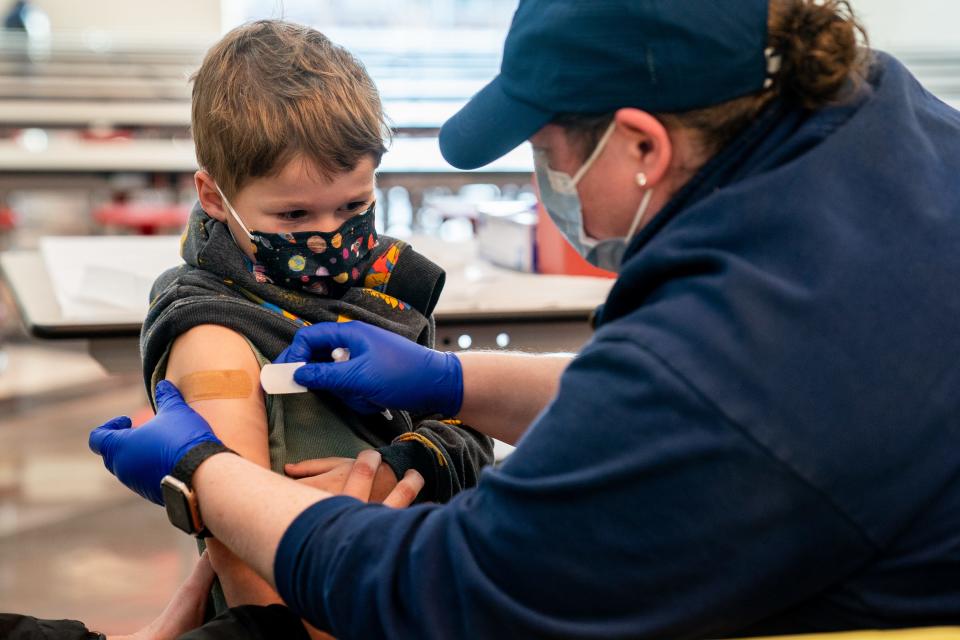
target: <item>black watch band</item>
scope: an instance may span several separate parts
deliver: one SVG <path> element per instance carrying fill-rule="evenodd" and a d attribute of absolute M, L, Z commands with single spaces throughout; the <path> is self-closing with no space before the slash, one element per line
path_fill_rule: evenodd
<path fill-rule="evenodd" d="M 214 455 L 220 453 L 236 453 L 221 443 L 208 441 L 195 446 L 182 456 L 171 472 L 170 475 L 184 483 L 188 488 L 193 489 L 192 478 L 197 469 L 205 460 Z"/>

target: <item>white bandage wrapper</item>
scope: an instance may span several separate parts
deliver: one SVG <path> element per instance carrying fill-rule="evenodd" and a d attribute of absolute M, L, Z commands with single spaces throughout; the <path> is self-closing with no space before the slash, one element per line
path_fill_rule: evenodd
<path fill-rule="evenodd" d="M 276 364 L 268 364 L 263 366 L 260 373 L 260 383 L 265 392 L 272 395 L 277 395 L 299 393 L 305 392 L 310 389 L 296 383 L 293 378 L 294 372 L 301 367 L 305 366 L 306 362 L 294 362 L 296 363 Z"/>
<path fill-rule="evenodd" d="M 305 365 L 305 361 L 292 363 L 263 365 L 260 375 L 261 385 L 265 392 L 272 395 L 292 394 L 306 392 L 308 388 L 296 383 L 293 378 L 294 372 Z M 350 351 L 345 348 L 335 348 L 331 354 L 332 361 L 340 363 L 350 360 Z M 393 417 L 390 411 L 385 409 L 381 413 L 386 419 L 392 421 Z"/>

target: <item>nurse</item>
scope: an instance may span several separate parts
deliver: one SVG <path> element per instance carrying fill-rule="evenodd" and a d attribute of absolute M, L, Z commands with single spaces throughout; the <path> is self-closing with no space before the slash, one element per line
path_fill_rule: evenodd
<path fill-rule="evenodd" d="M 859 29 L 846 3 L 834 0 L 648 1 L 522 0 L 506 40 L 501 73 L 442 128 L 442 153 L 457 168 L 481 167 L 530 139 L 542 201 L 571 244 L 594 263 L 620 273 L 596 320 L 596 335 L 575 358 L 433 352 L 358 322 L 302 329 L 283 359 L 314 361 L 297 375 L 298 382 L 335 393 L 359 410 L 374 412 L 386 406 L 441 413 L 519 446 L 514 455 L 448 504 L 397 509 L 360 502 L 377 456 L 362 453 L 342 496 L 318 492 L 230 455 L 169 383 L 161 383 L 159 416 L 139 430 L 120 418 L 92 432 L 90 444 L 122 482 L 149 496 L 176 466 L 210 531 L 275 586 L 294 614 L 342 638 L 587 637 L 684 638 L 960 623 L 960 185 L 960 114 L 927 93 L 895 58 L 857 46 Z M 390 504 L 407 503 L 416 488 L 402 480 Z M 335 347 L 351 349 L 348 363 L 328 362 Z"/>

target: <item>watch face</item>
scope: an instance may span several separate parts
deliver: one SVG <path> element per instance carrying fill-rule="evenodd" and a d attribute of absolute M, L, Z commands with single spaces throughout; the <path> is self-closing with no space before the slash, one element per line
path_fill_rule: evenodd
<path fill-rule="evenodd" d="M 191 514 L 191 507 L 187 495 L 183 493 L 177 485 L 179 481 L 168 482 L 168 478 L 173 479 L 168 476 L 166 476 L 161 483 L 162 494 L 168 517 L 171 523 L 178 528 L 189 534 L 196 533 Z"/>

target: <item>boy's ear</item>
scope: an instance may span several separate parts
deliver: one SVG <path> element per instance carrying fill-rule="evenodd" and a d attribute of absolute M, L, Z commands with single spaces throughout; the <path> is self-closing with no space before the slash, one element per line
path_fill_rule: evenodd
<path fill-rule="evenodd" d="M 195 174 L 195 183 L 199 200 L 202 208 L 209 215 L 215 219 L 225 223 L 227 219 L 228 214 L 220 194 L 216 187 L 216 183 L 210 174 L 203 170 L 198 170 Z"/>

